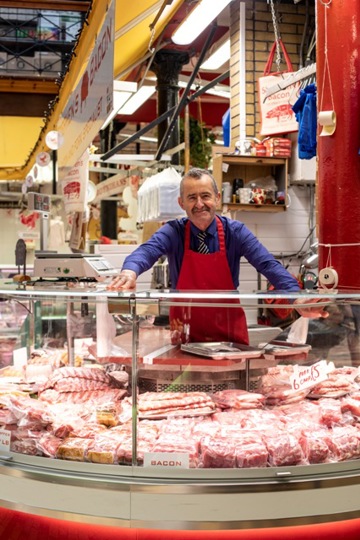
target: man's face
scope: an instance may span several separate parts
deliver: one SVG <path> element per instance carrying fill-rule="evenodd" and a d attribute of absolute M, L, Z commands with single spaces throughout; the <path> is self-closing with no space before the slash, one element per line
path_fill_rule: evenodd
<path fill-rule="evenodd" d="M 183 192 L 178 201 L 180 206 L 186 213 L 191 222 L 202 231 L 206 230 L 215 217 L 216 207 L 220 199 L 220 193 L 215 194 L 213 186 L 212 180 L 208 175 L 204 175 L 199 179 L 189 177 L 184 180 L 183 185 Z"/>

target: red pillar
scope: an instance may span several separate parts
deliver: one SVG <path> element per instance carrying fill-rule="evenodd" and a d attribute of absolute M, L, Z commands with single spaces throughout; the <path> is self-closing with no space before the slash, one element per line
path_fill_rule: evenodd
<path fill-rule="evenodd" d="M 339 278 L 338 288 L 360 288 L 360 157 L 359 153 L 360 143 L 360 0 L 316 0 L 317 30 L 317 76 L 318 112 L 332 109 L 331 87 L 337 120 L 336 130 L 332 136 L 318 137 L 318 191 L 317 212 L 320 269 L 331 266 L 337 271 Z M 326 25 L 329 72 L 326 68 Z M 324 83 L 323 98 L 321 92 Z M 331 244 L 331 249 L 325 244 Z"/>

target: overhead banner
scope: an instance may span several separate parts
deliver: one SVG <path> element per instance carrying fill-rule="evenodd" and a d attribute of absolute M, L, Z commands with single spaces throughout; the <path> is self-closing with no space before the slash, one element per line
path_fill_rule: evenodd
<path fill-rule="evenodd" d="M 112 111 L 113 105 L 114 27 L 115 10 L 113 1 L 111 1 L 101 29 L 94 42 L 94 46 L 85 70 L 77 86 L 72 93 L 57 124 L 57 131 L 63 135 L 64 141 L 58 152 L 58 169 L 59 179 L 63 180 L 69 171 L 90 145 L 92 141 L 99 132 L 106 119 Z"/>

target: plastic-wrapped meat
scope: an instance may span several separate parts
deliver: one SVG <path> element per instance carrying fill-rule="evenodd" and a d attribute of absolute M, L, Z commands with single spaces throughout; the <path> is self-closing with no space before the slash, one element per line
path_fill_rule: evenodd
<path fill-rule="evenodd" d="M 230 409 L 228 408 L 239 410 L 245 409 L 262 408 L 265 402 L 265 398 L 263 394 L 251 392 L 248 392 L 244 390 L 236 389 L 226 389 L 228 390 L 219 391 L 213 394 L 212 397 L 213 400 L 217 406 L 223 409 Z"/>
<path fill-rule="evenodd" d="M 94 439 L 98 435 L 107 432 L 107 428 L 104 426 L 96 423 L 96 424 L 88 422 L 84 422 L 79 425 L 74 427 L 70 433 L 70 437 L 76 437 L 88 439 Z"/>
<path fill-rule="evenodd" d="M 100 367 L 63 367 L 55 370 L 49 378 L 42 389 L 42 391 L 49 388 L 54 388 L 57 382 L 63 379 L 76 379 L 78 386 L 78 390 L 82 390 L 81 385 L 82 384 L 81 379 L 103 382 L 110 386 L 111 379 L 108 374 Z M 72 381 L 68 381 L 69 383 Z"/>
<path fill-rule="evenodd" d="M 123 440 L 118 447 L 117 452 L 117 456 L 119 464 L 126 464 L 128 465 L 132 463 L 132 441 L 131 437 L 127 437 L 129 438 Z M 148 452 L 152 452 L 154 443 L 146 440 L 142 440 L 137 442 L 137 459 L 139 463 L 142 463 L 144 459 L 144 454 Z"/>
<path fill-rule="evenodd" d="M 270 466 L 289 466 L 304 463 L 304 456 L 298 440 L 295 436 L 287 432 L 279 430 L 275 432 L 266 432 L 263 437 L 263 440 L 267 448 L 269 455 L 269 462 Z"/>
<path fill-rule="evenodd" d="M 203 421 L 195 424 L 192 429 L 192 433 L 193 437 L 197 439 L 201 439 L 204 436 L 208 435 L 212 437 L 216 437 L 216 434 L 219 432 L 220 428 L 220 423 L 216 421 L 208 420 L 203 420 Z"/>
<path fill-rule="evenodd" d="M 195 418 L 184 417 L 179 418 L 173 418 L 164 420 L 161 422 L 160 431 L 162 433 L 173 433 L 178 434 L 179 432 L 183 432 L 187 433 L 191 432 L 196 423 Z"/>
<path fill-rule="evenodd" d="M 102 436 L 99 434 L 88 449 L 86 457 L 87 461 L 95 463 L 110 464 L 118 464 L 118 459 L 117 450 L 121 441 L 115 439 L 106 437 L 106 435 Z"/>
<path fill-rule="evenodd" d="M 343 417 L 341 407 L 341 402 L 338 400 L 330 398 L 324 398 L 318 401 L 319 413 L 319 417 L 320 423 L 328 427 L 341 424 L 343 423 Z"/>
<path fill-rule="evenodd" d="M 42 455 L 41 451 L 37 448 L 37 440 L 33 438 L 27 438 L 25 439 L 15 440 L 10 442 L 10 450 L 17 453 L 31 455 Z"/>
<path fill-rule="evenodd" d="M 200 466 L 203 468 L 234 468 L 236 465 L 235 444 L 226 438 L 218 438 L 214 439 L 210 437 L 205 437 L 201 439 L 200 450 Z"/>
<path fill-rule="evenodd" d="M 311 426 L 315 426 L 320 424 L 320 410 L 318 406 L 318 402 L 307 400 L 305 400 L 298 403 L 288 405 L 282 408 L 283 420 L 289 430 L 294 428 L 298 429 L 300 425 L 306 427 Z"/>
<path fill-rule="evenodd" d="M 290 379 L 294 372 L 293 366 L 289 365 L 279 365 L 277 366 L 268 368 L 267 373 L 261 377 L 260 388 L 260 392 L 265 395 L 269 395 L 278 388 L 286 387 L 291 388 Z"/>
<path fill-rule="evenodd" d="M 47 457 L 54 458 L 56 457 L 58 447 L 59 447 L 63 440 L 49 433 L 44 433 L 36 442 L 37 447 L 41 453 Z"/>
<path fill-rule="evenodd" d="M 79 392 L 93 390 L 103 390 L 109 388 L 109 381 L 101 381 L 89 379 L 73 378 L 65 378 L 60 380 L 55 383 L 53 388 L 59 392 Z"/>
<path fill-rule="evenodd" d="M 12 396 L 11 395 L 7 406 L 17 419 L 18 425 L 27 426 L 40 426 L 38 427 L 46 426 L 53 421 L 53 417 L 46 404 L 43 403 L 29 397 Z"/>
<path fill-rule="evenodd" d="M 86 454 L 93 441 L 91 439 L 73 438 L 67 438 L 61 442 L 57 449 L 56 457 L 59 459 L 65 459 L 75 461 L 85 461 Z"/>
<path fill-rule="evenodd" d="M 211 398 L 204 392 L 171 392 L 153 393 L 150 392 L 139 395 L 138 399 L 138 407 L 139 415 L 143 417 L 151 417 L 163 415 L 168 415 L 174 413 L 178 415 L 188 413 L 204 414 L 215 410 L 215 405 Z"/>
<path fill-rule="evenodd" d="M 157 423 L 153 421 L 145 421 L 147 420 L 139 422 L 137 432 L 137 439 L 141 441 L 152 441 L 156 440 L 162 427 Z"/>
<path fill-rule="evenodd" d="M 160 434 L 159 438 L 155 441 L 152 448 L 151 452 L 160 452 L 181 453 L 185 453 L 189 455 L 189 464 L 191 468 L 195 468 L 198 466 L 199 458 L 199 445 L 197 441 L 183 436 L 180 434 L 176 435 L 170 434 Z"/>
<path fill-rule="evenodd" d="M 351 375 L 345 374 L 338 369 L 329 373 L 328 378 L 310 389 L 309 397 L 321 397 L 336 398 L 341 397 L 346 394 L 358 389 L 357 385 L 354 381 L 354 377 Z"/>
<path fill-rule="evenodd" d="M 274 387 L 269 393 L 265 395 L 266 399 L 266 405 L 274 407 L 275 406 L 283 406 L 291 404 L 300 402 L 305 399 L 308 394 L 310 390 L 308 388 L 299 390 L 294 390 L 286 385 Z"/>
<path fill-rule="evenodd" d="M 360 418 L 360 397 L 356 399 L 355 400 L 352 394 L 351 395 L 346 397 L 341 400 L 341 409 L 342 413 L 344 413 L 349 412 L 358 422 Z"/>
<path fill-rule="evenodd" d="M 222 411 L 224 412 L 216 412 L 212 417 L 213 421 L 214 421 L 220 424 L 231 424 L 241 426 L 243 422 L 244 414 L 243 412 L 233 412 L 235 411 L 228 412 Z"/>
<path fill-rule="evenodd" d="M 299 442 L 302 448 L 306 461 L 311 464 L 315 464 L 327 462 L 329 459 L 330 453 L 329 448 L 326 442 L 327 433 L 327 429 L 319 429 L 317 430 L 303 430 L 299 438 Z"/>
<path fill-rule="evenodd" d="M 256 440 L 253 438 L 248 438 L 244 437 L 244 438 L 235 441 L 235 448 L 236 466 L 240 468 L 266 467 L 268 463 L 268 450 L 263 442 L 260 437 Z"/>
<path fill-rule="evenodd" d="M 292 389 L 291 382 L 291 378 L 294 372 L 294 368 L 290 365 L 284 366 L 280 365 L 275 367 L 270 367 L 266 375 L 261 378 L 260 389 L 261 393 L 266 397 L 266 406 L 280 406 L 298 402 L 304 399 L 310 391 L 309 389 L 303 389 L 296 391 Z"/>
<path fill-rule="evenodd" d="M 360 455 L 360 432 L 353 426 L 335 426 L 332 430 L 328 430 L 326 437 L 326 442 L 331 453 L 331 459 L 334 461 L 344 461 L 350 459 L 358 458 Z"/>
<path fill-rule="evenodd" d="M 1 409 L 0 407 L 0 426 L 2 426 L 6 424 L 15 424 L 17 421 L 17 419 L 14 413 L 11 411 L 7 409 Z"/>
<path fill-rule="evenodd" d="M 85 404 L 90 401 L 95 405 L 97 403 L 102 403 L 111 400 L 121 400 L 128 391 L 121 389 L 109 388 L 105 390 L 88 390 L 76 392 L 58 392 L 52 389 L 48 389 L 42 392 L 39 396 L 39 400 L 51 403 L 72 403 L 76 404 L 83 403 Z"/>

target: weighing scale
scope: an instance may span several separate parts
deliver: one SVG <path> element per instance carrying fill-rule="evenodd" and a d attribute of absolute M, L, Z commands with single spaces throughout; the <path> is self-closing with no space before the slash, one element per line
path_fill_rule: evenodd
<path fill-rule="evenodd" d="M 70 253 L 62 254 L 50 252 L 41 252 L 36 252 L 36 257 L 34 261 L 34 276 L 44 278 L 57 278 L 82 279 L 91 278 L 99 280 L 118 275 L 118 270 L 114 267 L 100 255 L 96 255 L 79 253 Z"/>
<path fill-rule="evenodd" d="M 49 195 L 40 194 L 32 192 L 28 194 L 28 208 L 39 213 L 40 217 L 40 251 L 35 251 L 34 270 L 33 272 L 35 277 L 39 278 L 60 279 L 93 279 L 100 280 L 118 275 L 118 270 L 100 255 L 84 253 L 72 253 L 60 254 L 56 252 L 47 250 L 49 232 L 48 227 L 51 200 Z"/>

